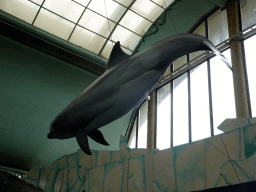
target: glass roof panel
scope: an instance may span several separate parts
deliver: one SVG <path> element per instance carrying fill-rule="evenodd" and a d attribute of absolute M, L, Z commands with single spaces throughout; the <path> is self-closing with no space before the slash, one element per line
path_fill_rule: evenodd
<path fill-rule="evenodd" d="M 74 22 L 77 22 L 81 15 L 84 9 L 84 7 L 75 2 L 71 0 L 46 0 L 43 5 L 43 7 L 44 7 L 63 17 L 64 17 Z"/>
<path fill-rule="evenodd" d="M 107 59 L 109 59 L 110 54 L 115 43 L 111 41 L 108 41 L 101 54 L 101 56 L 102 56 Z M 133 52 L 129 50 L 124 48 L 125 47 L 121 47 L 122 50 L 129 55 L 133 54 L 131 53 Z"/>
<path fill-rule="evenodd" d="M 124 52 L 129 55 L 133 54 L 131 53 L 133 52 L 129 50 L 122 47 L 121 47 Z"/>
<path fill-rule="evenodd" d="M 0 9 L 43 30 L 63 39 L 69 41 L 90 51 L 97 54 L 100 54 L 100 50 L 103 50 L 101 54 L 103 57 L 108 58 L 113 46 L 111 44 L 112 41 L 116 42 L 120 41 L 124 51 L 130 53 L 135 49 L 141 38 L 146 32 L 151 25 L 164 10 L 161 6 L 170 5 L 174 0 L 161 0 L 0 0 Z M 110 41 L 105 45 L 107 46 L 102 48 L 107 40 Z M 42 4 L 42 9 L 38 10 Z M 130 10 L 126 9 L 130 6 Z M 94 40 L 94 44 L 90 42 Z"/>
<path fill-rule="evenodd" d="M 107 37 L 110 35 L 110 30 L 111 30 L 112 31 L 115 25 L 115 23 L 109 20 L 108 20 L 104 17 L 91 11 L 92 10 L 87 9 L 83 15 L 80 21 L 79 20 L 79 25 L 80 25 L 88 29 L 105 37 Z M 109 27 L 110 29 L 109 31 Z"/>
<path fill-rule="evenodd" d="M 210 16 L 209 16 L 207 20 L 208 22 L 208 37 L 211 42 L 215 45 L 216 45 L 229 38 L 228 22 L 227 17 L 227 11 L 225 10 L 222 11 L 219 9 Z"/>
<path fill-rule="evenodd" d="M 157 5 L 149 0 L 138 0 L 132 5 L 131 10 L 132 10 L 136 12 L 146 18 L 153 22 L 160 16 L 163 11 L 164 10 Z"/>
<path fill-rule="evenodd" d="M 89 4 L 88 8 L 110 19 L 116 22 L 118 22 L 121 17 L 124 13 L 126 9 L 126 8 L 111 0 L 105 0 L 105 2 L 104 4 L 104 0 L 101 0 L 99 3 L 99 0 L 94 0 Z M 106 3 L 106 8 L 105 10 L 105 5 Z M 107 14 L 106 12 L 107 10 Z"/>
<path fill-rule="evenodd" d="M 43 0 L 29 0 L 32 1 L 40 5 L 43 3 Z"/>
<path fill-rule="evenodd" d="M 73 0 L 76 2 L 86 7 L 87 7 L 87 6 L 90 1 L 91 0 Z"/>
<path fill-rule="evenodd" d="M 201 35 L 205 37 L 206 35 L 205 22 L 202 22 L 193 32 L 193 33 Z M 195 58 L 205 52 L 206 51 L 197 51 L 189 54 L 189 59 L 191 60 Z"/>
<path fill-rule="evenodd" d="M 113 46 L 115 44 L 110 41 L 108 41 L 105 46 L 101 54 L 101 56 L 105 57 L 103 58 L 109 59 L 111 51 L 113 47 Z"/>
<path fill-rule="evenodd" d="M 7 13 L 8 13 L 14 16 L 31 24 L 32 24 L 33 21 L 38 11 L 39 8 L 40 7 L 35 4 L 31 2 L 22 0 L 0 0 L 0 9 Z"/>
<path fill-rule="evenodd" d="M 141 38 L 141 37 L 124 28 L 119 25 L 118 25 L 112 35 L 112 40 L 116 42 L 119 41 L 120 41 L 121 45 L 128 49 L 132 50 L 133 51 L 137 44 Z M 134 47 L 135 42 L 136 44 Z"/>
<path fill-rule="evenodd" d="M 129 10 L 125 15 L 119 24 L 133 31 L 142 36 L 148 29 L 151 25 L 152 23 L 143 18 L 135 13 Z"/>
<path fill-rule="evenodd" d="M 132 0 L 113 0 L 117 2 L 118 2 L 123 5 L 127 7 L 131 5 L 130 4 L 134 1 Z"/>
<path fill-rule="evenodd" d="M 151 0 L 154 2 L 164 8 L 168 7 L 173 1 L 174 3 L 174 0 Z"/>
<path fill-rule="evenodd" d="M 67 40 L 69 37 L 75 25 L 75 24 L 72 23 L 50 12 L 44 9 L 41 9 L 36 20 L 35 21 L 34 25 L 37 27 L 42 29 L 46 31 L 63 39 Z"/>
<path fill-rule="evenodd" d="M 96 34 L 89 31 L 78 26 L 77 26 L 74 31 L 70 39 L 70 42 L 77 45 L 82 47 L 94 53 L 99 54 L 100 51 L 106 40 L 106 39 Z"/>

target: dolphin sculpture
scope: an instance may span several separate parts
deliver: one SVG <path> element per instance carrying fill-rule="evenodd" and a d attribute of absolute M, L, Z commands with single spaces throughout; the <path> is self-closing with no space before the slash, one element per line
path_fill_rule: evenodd
<path fill-rule="evenodd" d="M 200 50 L 213 51 L 219 56 L 231 70 L 233 70 L 226 58 L 221 54 L 207 38 L 199 35 L 186 33 L 172 36 L 158 42 L 135 55 L 131 56 L 124 53 L 120 47 L 120 41 L 115 44 L 110 55 L 107 68 L 105 72 L 89 86 L 63 110 L 57 116 L 50 125 L 50 133 L 47 135 L 49 139 L 57 138 L 58 139 L 66 139 L 76 137 L 78 143 L 81 148 L 86 154 L 91 155 L 88 142 L 88 136 L 97 142 L 104 145 L 108 145 L 102 134 L 102 133 L 97 129 L 121 117 L 143 102 L 143 101 L 154 88 L 161 78 L 171 63 L 183 55 Z"/>

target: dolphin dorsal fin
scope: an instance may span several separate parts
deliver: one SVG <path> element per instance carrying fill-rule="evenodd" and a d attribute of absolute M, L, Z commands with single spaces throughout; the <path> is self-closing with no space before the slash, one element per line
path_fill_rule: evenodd
<path fill-rule="evenodd" d="M 123 51 L 120 46 L 120 42 L 118 42 L 120 41 L 116 42 L 111 52 L 110 57 L 108 63 L 108 67 L 106 68 L 110 68 L 115 65 L 116 65 L 122 61 L 130 57 L 130 56 Z"/>

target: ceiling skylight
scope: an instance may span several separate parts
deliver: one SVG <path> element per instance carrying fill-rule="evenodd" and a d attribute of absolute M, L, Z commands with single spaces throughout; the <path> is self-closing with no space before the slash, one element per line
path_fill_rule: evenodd
<path fill-rule="evenodd" d="M 159 17 L 166 7 L 170 5 L 175 0 L 0 0 L 0 9 L 32 25 L 50 33 L 71 43 L 81 47 L 103 57 L 108 59 L 113 46 L 115 42 L 120 41 L 122 49 L 128 54 L 132 53 L 142 37 L 146 32 L 155 20 Z"/>

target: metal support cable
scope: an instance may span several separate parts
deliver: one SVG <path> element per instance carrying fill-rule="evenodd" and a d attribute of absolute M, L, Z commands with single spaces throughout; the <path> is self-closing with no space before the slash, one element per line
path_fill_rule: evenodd
<path fill-rule="evenodd" d="M 171 16 L 169 12 L 166 13 L 168 13 L 170 18 L 175 30 L 176 34 L 178 34 L 178 30 L 177 32 L 176 26 L 175 26 Z M 167 10 L 167 8 L 165 0 L 163 0 L 164 2 L 164 4 L 166 8 Z"/>
<path fill-rule="evenodd" d="M 148 21 L 152 24 L 153 22 L 140 14 L 135 11 L 134 11 L 131 9 L 128 10 L 136 14 L 137 15 L 138 15 Z M 121 6 L 122 6 L 126 8 L 127 7 L 117 1 L 116 0 L 112 0 Z"/>
<path fill-rule="evenodd" d="M 107 12 L 106 4 L 105 0 L 102 1 L 104 1 L 104 5 L 107 18 L 109 30 L 109 35 L 111 32 L 109 20 L 108 17 L 109 19 Z M 110 39 L 112 42 L 112 48 L 114 45 L 111 37 L 110 35 Z"/>
<path fill-rule="evenodd" d="M 128 6 L 126 10 L 120 18 L 111 32 L 108 37 L 101 49 L 98 55 L 102 55 L 101 54 L 106 45 L 108 41 L 112 35 L 116 28 L 119 24 L 124 16 L 130 8 L 135 2 L 137 0 L 133 0 L 129 7 Z"/>

